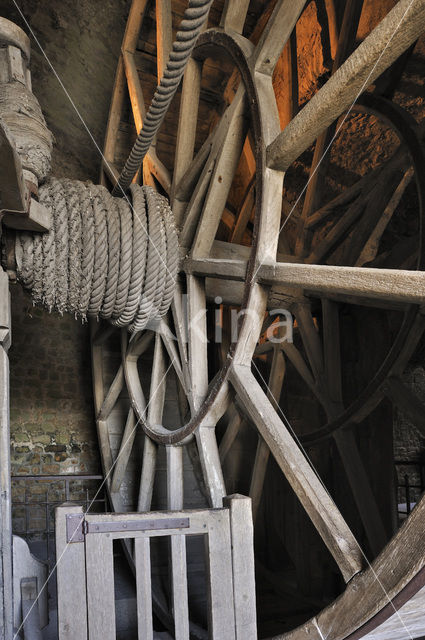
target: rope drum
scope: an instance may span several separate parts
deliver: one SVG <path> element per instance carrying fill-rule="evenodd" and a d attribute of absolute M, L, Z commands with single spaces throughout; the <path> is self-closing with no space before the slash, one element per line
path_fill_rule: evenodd
<path fill-rule="evenodd" d="M 117 326 L 127 326 L 131 332 L 142 330 L 152 321 L 165 315 L 170 305 L 177 275 L 179 254 L 178 239 L 172 213 L 167 200 L 150 187 L 131 185 L 128 199 L 115 198 L 102 186 L 64 179 L 50 178 L 39 190 L 40 201 L 52 214 L 51 232 L 44 234 L 17 232 L 15 250 L 17 268 L 17 279 L 31 292 L 34 303 L 44 305 L 49 311 L 68 312 L 84 319 L 88 316 L 105 318 Z"/>

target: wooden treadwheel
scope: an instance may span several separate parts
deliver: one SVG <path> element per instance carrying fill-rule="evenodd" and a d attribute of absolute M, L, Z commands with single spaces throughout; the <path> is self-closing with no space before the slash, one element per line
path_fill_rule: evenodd
<path fill-rule="evenodd" d="M 250 41 L 242 34 L 250 2 L 225 2 L 222 14 L 214 4 L 211 28 L 200 36 L 182 86 L 173 168 L 168 166 L 170 139 L 160 135 L 144 163 L 143 180 L 168 195 L 180 230 L 182 257 L 180 276 L 169 316 L 157 326 L 132 338 L 109 327 L 93 327 L 92 351 L 96 410 L 101 455 L 111 503 L 115 511 L 202 506 L 205 499 L 213 507 L 221 506 L 230 476 L 224 461 L 230 459 L 244 418 L 258 429 L 259 437 L 248 486 L 257 518 L 270 452 L 327 548 L 348 587 L 330 607 L 312 606 L 316 618 L 279 638 L 359 638 L 394 612 L 388 597 L 401 604 L 424 584 L 423 500 L 384 549 L 387 538 L 353 433 L 345 425 L 361 421 L 393 387 L 422 335 L 424 324 L 420 309 L 425 299 L 420 241 L 418 270 L 360 267 L 352 231 L 356 222 L 366 247 L 373 236 L 379 245 L 383 235 L 363 222 L 372 182 L 366 179 L 337 196 L 339 204 L 351 203 L 318 240 L 310 231 L 329 219 L 330 209 L 323 205 L 315 210 L 313 188 L 318 185 L 313 175 L 298 224 L 295 242 L 278 243 L 282 224 L 287 224 L 280 204 L 285 170 L 318 138 L 313 170 L 332 133 L 332 123 L 415 41 L 425 27 L 425 2 L 415 0 L 409 10 L 402 0 L 352 55 L 282 131 L 272 81 L 274 69 L 285 46 L 287 69 L 296 74 L 293 50 L 294 28 L 306 2 L 299 0 L 277 0 Z M 380 554 L 368 569 L 359 543 L 302 449 L 279 403 L 287 361 L 311 391 L 326 419 L 317 431 L 304 430 L 306 444 L 332 435 L 344 465 L 372 555 Z M 385 359 L 360 394 L 347 405 L 343 397 L 339 337 L 339 303 L 394 309 L 405 317 Z M 115 179 L 115 147 L 126 82 L 137 129 L 143 124 L 144 100 L 135 62 L 137 38 L 147 3 L 134 0 L 120 57 L 105 149 L 104 180 Z M 423 157 L 414 129 L 390 104 L 366 97 L 358 108 L 380 115 L 398 132 L 410 155 L 401 168 L 412 176 Z M 171 3 L 156 0 L 158 67 L 160 75 L 171 39 Z M 207 88 L 212 73 L 218 75 L 226 98 L 221 105 Z M 289 329 L 287 309 L 295 315 L 295 343 L 282 340 Z M 156 594 L 157 613 L 167 622 L 169 615 L 164 598 Z M 244 168 L 248 176 L 242 201 L 236 197 Z M 339 65 L 351 51 L 339 44 Z M 344 259 L 339 263 L 334 239 L 336 234 Z M 348 3 L 343 25 L 349 23 L 353 3 Z M 265 353 L 272 353 L 270 371 L 262 360 Z M 419 207 L 423 205 L 422 183 L 417 187 Z M 202 637 L 202 631 L 193 626 L 194 637 Z M 164 126 L 170 128 L 173 106 Z M 166 138 L 168 156 L 163 154 Z"/>

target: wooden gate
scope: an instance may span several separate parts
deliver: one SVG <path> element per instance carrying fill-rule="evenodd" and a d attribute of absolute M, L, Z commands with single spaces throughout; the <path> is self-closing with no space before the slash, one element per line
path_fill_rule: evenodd
<path fill-rule="evenodd" d="M 172 608 L 175 625 L 175 640 L 189 640 L 189 615 L 186 562 L 186 536 L 205 536 L 207 577 L 209 638 L 216 640 L 250 640 L 257 638 L 256 619 L 252 517 L 250 499 L 237 494 L 226 499 L 224 509 L 137 513 L 84 515 L 81 507 L 63 505 L 56 510 L 56 534 L 59 640 L 116 640 L 113 540 L 133 539 L 136 576 L 138 635 L 139 640 L 152 640 L 153 634 L 151 584 L 150 543 L 153 536 L 169 537 Z"/>

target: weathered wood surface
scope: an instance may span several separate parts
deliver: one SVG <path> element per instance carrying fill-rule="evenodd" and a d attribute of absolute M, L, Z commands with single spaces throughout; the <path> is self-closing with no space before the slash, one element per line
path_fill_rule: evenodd
<path fill-rule="evenodd" d="M 263 264 L 258 268 L 257 278 L 260 283 L 271 285 L 282 285 L 292 289 L 296 288 L 325 296 L 333 296 L 342 295 L 389 302 L 397 302 L 421 304 L 425 301 L 425 272 L 396 269 L 381 269 L 309 264 L 283 263 Z M 183 263 L 183 267 L 187 272 L 195 275 L 239 281 L 245 281 L 247 264 L 243 259 L 224 260 L 216 258 L 207 258 L 193 259 L 189 258 Z"/>
<path fill-rule="evenodd" d="M 87 605 L 84 544 L 67 544 L 66 515 L 77 514 L 83 516 L 83 507 L 62 505 L 56 508 L 55 517 L 55 528 L 56 546 L 57 572 L 58 616 L 58 634 L 59 640 L 84 640 L 88 639 L 87 617 L 85 613 Z M 76 612 L 81 612 L 77 616 Z"/>
<path fill-rule="evenodd" d="M 368 568 L 353 578 L 343 594 L 333 603 L 308 622 L 295 630 L 275 637 L 274 640 L 303 640 L 307 637 L 311 640 L 344 640 L 348 638 L 355 640 L 362 638 L 371 631 L 379 634 L 378 626 L 394 614 L 394 607 L 398 608 L 420 589 L 425 581 L 425 543 L 424 528 L 425 502 L 423 498 L 407 520 L 378 557 Z M 405 631 L 399 637 L 409 637 Z"/>
<path fill-rule="evenodd" d="M 265 441 L 309 516 L 337 563 L 346 581 L 350 580 L 363 567 L 363 558 L 359 547 L 354 537 L 331 498 L 293 439 L 286 427 L 280 419 L 248 367 L 235 365 L 232 369 L 230 376 L 236 391 L 243 403 L 244 407 Z"/>
<path fill-rule="evenodd" d="M 242 640 L 256 638 L 254 558 L 253 551 L 253 530 L 249 499 L 242 496 L 229 496 L 226 509 L 164 511 L 145 514 L 98 514 L 86 515 L 87 530 L 82 541 L 66 545 L 66 515 L 83 513 L 80 507 L 59 507 L 56 512 L 57 532 L 57 549 L 69 560 L 58 566 L 59 597 L 66 600 L 60 607 L 59 639 L 72 638 L 87 639 L 87 619 L 90 639 L 111 639 L 116 636 L 115 623 L 113 557 L 113 539 L 134 539 L 139 637 L 148 639 L 152 637 L 150 538 L 171 537 L 171 553 L 170 564 L 176 640 L 189 640 L 189 618 L 186 558 L 186 537 L 196 535 L 205 537 L 207 555 L 206 560 L 208 570 L 210 637 L 217 640 Z M 170 519 L 184 520 L 183 525 L 170 526 Z M 81 579 L 85 588 L 75 589 L 75 578 Z M 156 528 L 163 519 L 165 528 Z M 153 520 L 157 525 L 154 529 L 149 525 Z M 108 532 L 100 529 L 108 524 Z"/>
<path fill-rule="evenodd" d="M 354 103 L 358 96 L 414 42 L 422 33 L 425 27 L 425 0 L 400 0 L 395 6 L 300 112 L 268 148 L 268 166 L 284 172 L 296 158 L 340 115 Z"/>
<path fill-rule="evenodd" d="M 13 636 L 13 595 L 12 572 L 12 533 L 10 467 L 10 424 L 9 401 L 9 368 L 8 351 L 11 339 L 11 321 L 10 298 L 7 273 L 0 269 L 0 490 L 0 587 L 0 639 L 7 640 Z"/>

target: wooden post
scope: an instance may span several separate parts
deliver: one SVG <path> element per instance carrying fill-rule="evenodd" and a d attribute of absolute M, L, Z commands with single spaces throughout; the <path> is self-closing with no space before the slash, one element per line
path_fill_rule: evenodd
<path fill-rule="evenodd" d="M 66 516 L 74 514 L 83 516 L 83 509 L 79 506 L 69 506 L 65 504 L 56 508 L 55 516 L 57 575 L 58 613 L 58 640 L 87 640 L 87 611 L 86 588 L 85 552 L 85 543 L 67 543 Z"/>
<path fill-rule="evenodd" d="M 230 521 L 232 556 L 234 604 L 235 614 L 236 640 L 253 639 L 257 637 L 255 584 L 254 546 L 253 537 L 253 523 L 251 509 L 251 498 L 235 494 L 225 498 L 224 505 L 230 509 Z"/>
<path fill-rule="evenodd" d="M 8 286 L 8 275 L 0 269 L 0 525 L 0 640 L 9 640 L 13 634 L 13 626 L 12 543 L 11 510 L 10 461 L 10 435 L 9 412 L 9 363 L 7 354 L 10 344 L 10 298 Z"/>

